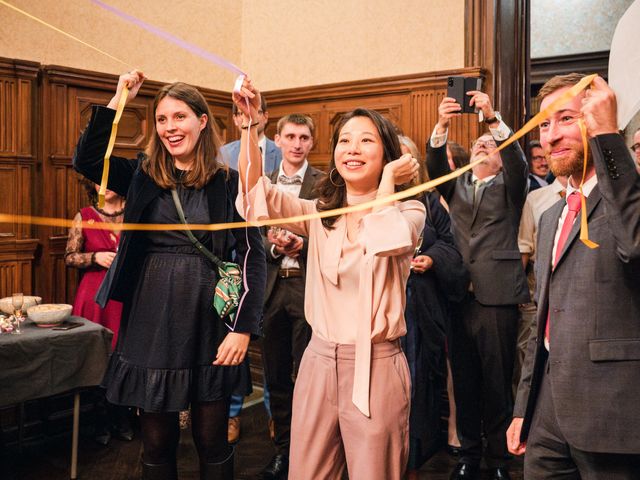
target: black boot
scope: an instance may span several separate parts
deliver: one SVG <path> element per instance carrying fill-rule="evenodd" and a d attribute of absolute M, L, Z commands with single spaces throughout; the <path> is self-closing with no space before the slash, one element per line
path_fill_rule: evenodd
<path fill-rule="evenodd" d="M 217 463 L 200 463 L 200 480 L 233 480 L 234 476 L 234 448 L 230 446 L 230 453 L 226 459 Z"/>
<path fill-rule="evenodd" d="M 142 465 L 143 476 L 142 477 L 143 480 L 177 480 L 177 467 L 175 463 L 157 464 L 150 464 L 143 462 Z"/>

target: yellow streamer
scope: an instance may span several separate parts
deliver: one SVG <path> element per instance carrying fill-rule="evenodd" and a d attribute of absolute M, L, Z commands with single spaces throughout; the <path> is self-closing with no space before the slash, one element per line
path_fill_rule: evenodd
<path fill-rule="evenodd" d="M 224 229 L 279 225 L 335 216 L 368 209 L 381 205 L 411 197 L 458 177 L 483 161 L 485 156 L 459 169 L 441 177 L 379 199 L 356 205 L 320 212 L 286 218 L 246 222 L 236 222 L 216 224 L 136 224 L 132 223 L 114 224 L 99 222 L 82 222 L 82 228 L 118 231 L 123 230 L 154 231 L 185 230 L 219 231 Z M 585 77 L 568 90 L 530 120 L 497 148 L 486 156 L 490 156 L 502 150 L 512 143 L 526 134 L 590 85 L 596 74 Z M 16 223 L 69 228 L 74 224 L 72 220 L 47 217 L 37 217 L 8 214 L 0 214 L 0 223 Z M 583 142 L 586 142 L 586 132 L 583 132 Z"/>
<path fill-rule="evenodd" d="M 361 204 L 327 211 L 287 218 L 266 220 L 251 222 L 237 222 L 217 224 L 112 224 L 100 222 L 81 222 L 82 228 L 120 231 L 125 230 L 154 231 L 181 230 L 185 229 L 210 231 L 257 226 L 279 225 L 346 214 L 352 212 L 365 210 L 381 205 L 411 197 L 458 177 L 483 161 L 485 156 L 447 175 L 393 194 L 385 197 Z M 540 122 L 548 117 L 590 85 L 596 74 L 584 78 L 531 119 L 527 123 L 487 156 L 497 153 L 519 139 L 538 126 Z M 128 89 L 124 88 L 118 106 L 104 160 L 103 172 L 99 192 L 99 206 L 103 206 L 108 178 L 110 159 L 117 131 L 117 127 L 128 96 Z M 72 220 L 47 217 L 39 217 L 9 214 L 0 214 L 0 223 L 15 223 L 70 228 L 73 224 Z M 135 68 L 126 62 L 4 1 L 0 0 L 0 4 L 4 5 L 72 39 L 130 68 Z M 598 245 L 589 241 L 585 215 L 584 214 L 580 239 L 588 245 Z M 585 172 L 586 168 L 587 142 L 586 131 L 582 129 L 583 141 L 585 148 Z M 582 195 L 583 209 L 585 200 Z"/>
<path fill-rule="evenodd" d="M 579 186 L 579 190 L 581 198 L 581 223 L 580 240 L 589 248 L 594 249 L 599 247 L 599 244 L 590 240 L 588 236 L 588 227 L 586 203 L 586 198 L 583 193 L 583 187 L 585 180 L 587 169 L 589 146 L 588 144 L 586 127 L 582 118 L 579 118 L 579 127 L 582 135 L 583 149 L 583 172 L 581 181 Z"/>
<path fill-rule="evenodd" d="M 103 209 L 105 201 L 105 195 L 107 187 L 110 165 L 110 158 L 115 142 L 117 134 L 118 124 L 122 115 L 127 100 L 129 89 L 125 86 L 122 91 L 117 108 L 111 131 L 107 149 L 104 156 L 103 170 L 98 197 L 98 207 Z"/>
<path fill-rule="evenodd" d="M 60 29 L 31 14 L 12 5 L 3 0 L 0 0 L 0 4 L 4 5 L 23 15 L 71 39 L 112 59 L 126 66 L 130 69 L 136 68 L 126 62 L 84 41 L 79 38 Z"/>

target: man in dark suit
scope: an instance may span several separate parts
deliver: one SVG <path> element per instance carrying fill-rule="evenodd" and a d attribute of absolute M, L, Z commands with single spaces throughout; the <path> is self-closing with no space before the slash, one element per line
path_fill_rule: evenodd
<path fill-rule="evenodd" d="M 477 479 L 483 454 L 483 432 L 487 441 L 485 460 L 491 470 L 490 479 L 508 479 L 508 454 L 504 436 L 512 414 L 513 398 L 511 384 L 515 355 L 519 314 L 517 305 L 529 301 L 529 292 L 517 242 L 518 225 L 527 192 L 528 172 L 526 158 L 516 142 L 500 153 L 486 156 L 512 133 L 494 110 L 487 94 L 472 90 L 472 102 L 483 114 L 491 133 L 483 135 L 475 142 L 471 154 L 472 162 L 484 156 L 485 160 L 465 174 L 438 187 L 450 207 L 454 238 L 469 272 L 471 281 L 466 298 L 456 305 L 448 333 L 448 342 L 457 411 L 457 429 L 461 444 L 461 458 L 451 475 L 451 479 Z M 452 117 L 459 116 L 460 105 L 447 96 L 439 107 L 439 119 L 428 146 L 427 163 L 431 179 L 450 173 L 445 151 L 448 128 Z"/>
<path fill-rule="evenodd" d="M 261 110 L 258 111 L 258 118 L 254 121 L 258 123 L 254 127 L 258 129 L 259 145 L 262 153 L 263 167 L 263 173 L 271 172 L 275 170 L 279 167 L 282 157 L 281 151 L 273 141 L 266 137 L 264 132 L 269 118 L 266 101 L 264 95 L 261 98 Z M 240 147 L 240 141 L 236 140 L 221 147 L 220 152 L 222 161 L 232 168 L 237 170 L 238 166 L 238 158 Z M 232 107 L 234 123 L 238 129 L 242 128 L 242 117 L 235 104 Z"/>
<path fill-rule="evenodd" d="M 617 128 L 615 95 L 601 77 L 596 77 L 590 89 L 570 101 L 540 124 L 540 140 L 554 174 L 569 176 L 566 199 L 561 200 L 543 214 L 540 221 L 536 267 L 538 311 L 534 333 L 530 339 L 507 442 L 512 453 L 525 455 L 525 479 L 638 479 L 640 474 L 640 410 L 638 399 L 640 392 L 640 179 L 635 171 L 634 162 Z M 540 91 L 542 110 L 581 79 L 582 75 L 570 74 L 551 78 Z M 589 140 L 589 154 L 582 188 L 587 204 L 581 204 L 578 189 L 583 178 L 583 146 L 579 121 L 584 122 Z M 592 249 L 579 239 L 582 215 L 588 219 L 590 240 L 600 245 Z"/>
<path fill-rule="evenodd" d="M 270 391 L 271 412 L 274 425 L 276 454 L 262 473 L 264 479 L 287 479 L 293 392 L 292 376 L 296 375 L 304 351 L 310 339 L 311 331 L 304 314 L 305 267 L 307 252 L 307 239 L 280 228 L 270 228 L 264 238 L 267 261 L 267 285 L 265 295 L 263 358 L 266 381 Z M 280 189 L 305 199 L 313 198 L 314 185 L 324 174 L 308 164 L 308 155 L 313 145 L 315 127 L 311 118 L 301 114 L 291 114 L 279 119 L 275 140 L 283 155 L 281 166 L 270 174 L 271 181 Z"/>

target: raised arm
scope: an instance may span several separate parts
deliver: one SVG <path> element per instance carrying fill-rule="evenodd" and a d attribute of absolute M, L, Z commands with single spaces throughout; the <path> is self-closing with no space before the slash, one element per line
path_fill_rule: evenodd
<path fill-rule="evenodd" d="M 114 96 L 106 107 L 94 106 L 90 121 L 80 138 L 76 147 L 73 158 L 73 166 L 75 170 L 96 184 L 100 184 L 101 180 L 105 154 L 107 147 L 116 109 L 123 89 L 126 85 L 130 89 L 127 102 L 135 97 L 145 78 L 143 73 L 135 71 L 120 76 L 117 89 Z M 132 161 L 118 157 L 112 156 L 108 181 L 108 188 L 122 196 L 126 195 L 131 178 L 139 162 Z"/>
<path fill-rule="evenodd" d="M 262 175 L 262 157 L 258 143 L 257 120 L 261 102 L 260 93 L 253 85 L 250 79 L 245 77 L 240 91 L 234 91 L 232 95 L 233 100 L 243 117 L 239 156 L 238 157 L 238 168 L 242 189 L 242 193 L 245 194 L 252 190 Z"/>
<path fill-rule="evenodd" d="M 605 203 L 606 211 L 614 226 L 612 233 L 615 239 L 617 255 L 623 262 L 640 261 L 640 177 L 637 173 L 629 151 L 617 129 L 617 101 L 614 93 L 602 78 L 596 77 L 586 95 L 582 109 L 584 120 L 590 140 L 599 188 Z"/>

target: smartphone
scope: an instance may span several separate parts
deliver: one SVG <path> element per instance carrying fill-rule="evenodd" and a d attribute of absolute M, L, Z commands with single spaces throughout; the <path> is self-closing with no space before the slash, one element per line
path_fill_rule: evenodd
<path fill-rule="evenodd" d="M 83 323 L 79 322 L 64 321 L 59 325 L 55 327 L 52 328 L 52 330 L 63 330 L 63 331 L 72 329 L 83 325 Z"/>
<path fill-rule="evenodd" d="M 447 80 L 447 96 L 455 99 L 462 107 L 461 113 L 477 113 L 477 109 L 469 104 L 471 96 L 466 94 L 466 92 L 474 90 L 481 90 L 482 86 L 482 79 L 475 77 L 451 76 Z"/>

